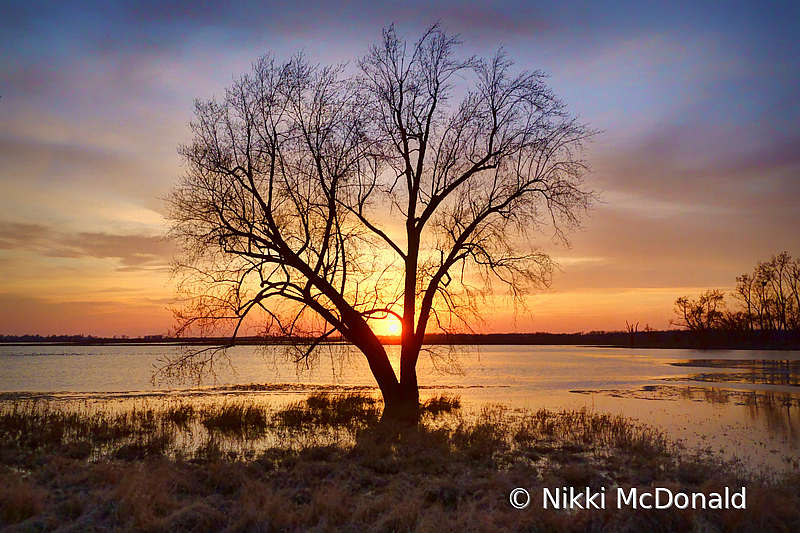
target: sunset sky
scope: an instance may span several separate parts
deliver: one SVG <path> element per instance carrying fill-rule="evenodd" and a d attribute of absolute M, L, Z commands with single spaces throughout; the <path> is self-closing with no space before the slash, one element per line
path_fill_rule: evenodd
<path fill-rule="evenodd" d="M 189 141 L 194 99 L 219 96 L 234 77 L 245 73 L 258 56 L 272 51 L 281 61 L 302 50 L 312 63 L 354 62 L 391 22 L 412 43 L 426 26 L 440 19 L 448 33 L 461 33 L 464 53 L 490 57 L 503 44 L 520 69 L 542 69 L 550 75 L 549 84 L 574 115 L 601 131 L 585 154 L 593 170 L 587 181 L 604 199 L 584 220 L 584 230 L 571 235 L 571 250 L 542 236 L 541 243 L 562 265 L 550 291 L 530 297 L 532 315 L 513 315 L 502 302 L 488 313 L 481 331 L 561 331 L 624 330 L 626 320 L 666 329 L 675 297 L 711 289 L 732 290 L 737 275 L 751 271 L 757 262 L 785 250 L 796 258 L 800 248 L 800 2 L 665 2 L 659 7 L 642 7 L 642 2 L 445 2 L 415 1 L 384 3 L 282 2 L 23 2 L 2 0 L 0 12 L 0 334 L 42 334 L 141 335 L 165 333 L 172 325 L 171 304 L 175 282 L 169 276 L 169 262 L 177 250 L 164 239 L 163 199 L 184 171 L 176 147 Z"/>

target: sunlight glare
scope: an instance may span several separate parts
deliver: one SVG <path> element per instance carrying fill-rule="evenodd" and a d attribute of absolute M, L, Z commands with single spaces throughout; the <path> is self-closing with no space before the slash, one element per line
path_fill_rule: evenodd
<path fill-rule="evenodd" d="M 396 318 L 392 317 L 394 320 L 390 320 L 386 327 L 387 333 L 391 335 L 397 335 L 400 333 L 401 327 L 400 323 Z"/>

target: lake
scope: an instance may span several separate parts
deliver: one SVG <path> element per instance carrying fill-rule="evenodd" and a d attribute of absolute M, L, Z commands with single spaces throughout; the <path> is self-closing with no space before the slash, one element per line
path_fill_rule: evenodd
<path fill-rule="evenodd" d="M 466 407 L 476 410 L 488 403 L 497 403 L 521 410 L 582 408 L 625 415 L 660 429 L 694 449 L 708 449 L 741 459 L 752 468 L 771 467 L 779 470 L 800 462 L 800 351 L 711 351 L 560 346 L 511 346 L 429 347 L 434 353 L 421 355 L 418 374 L 422 398 L 441 393 L 459 395 Z M 106 346 L 0 346 L 0 401 L 23 398 L 76 399 L 98 400 L 145 397 L 172 397 L 186 395 L 257 395 L 279 405 L 320 387 L 336 389 L 359 388 L 377 391 L 364 358 L 343 345 L 322 349 L 309 369 L 291 361 L 280 347 L 235 346 L 216 368 L 216 376 L 200 384 L 151 382 L 160 359 L 179 353 L 180 347 L 161 345 Z M 395 366 L 399 361 L 399 346 L 390 346 L 390 357 Z"/>

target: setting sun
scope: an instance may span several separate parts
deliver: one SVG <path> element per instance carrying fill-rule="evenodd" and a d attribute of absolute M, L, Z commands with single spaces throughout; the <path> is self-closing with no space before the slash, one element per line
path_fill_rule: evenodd
<path fill-rule="evenodd" d="M 396 336 L 400 335 L 402 329 L 401 324 L 398 318 L 392 315 L 386 317 L 371 323 L 373 329 L 377 335 L 392 336 Z"/>

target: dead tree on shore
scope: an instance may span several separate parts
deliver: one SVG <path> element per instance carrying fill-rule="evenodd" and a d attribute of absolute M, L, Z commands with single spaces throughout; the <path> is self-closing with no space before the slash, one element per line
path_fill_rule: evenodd
<path fill-rule="evenodd" d="M 636 322 L 635 325 L 630 323 L 626 320 L 626 327 L 628 331 L 630 344 L 631 348 L 635 346 L 635 336 L 638 331 L 639 322 Z"/>

